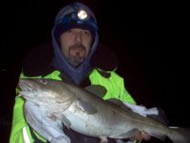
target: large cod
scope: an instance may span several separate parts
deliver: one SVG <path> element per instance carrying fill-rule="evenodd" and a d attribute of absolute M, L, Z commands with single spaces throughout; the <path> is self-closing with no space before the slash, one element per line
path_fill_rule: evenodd
<path fill-rule="evenodd" d="M 21 79 L 19 82 L 19 86 L 21 89 L 20 96 L 24 97 L 26 101 L 24 106 L 25 116 L 27 121 L 31 127 L 43 137 L 49 141 L 53 143 L 71 143 L 70 139 L 64 133 L 62 129 L 63 125 L 68 128 L 85 135 L 102 138 L 108 138 L 122 139 L 129 138 L 133 136 L 140 131 L 145 131 L 150 135 L 154 137 L 158 138 L 162 140 L 166 137 L 168 137 L 175 143 L 190 143 L 190 134 L 188 129 L 175 128 L 171 128 L 157 121 L 147 117 L 144 117 L 138 114 L 133 112 L 122 104 L 123 103 L 102 100 L 101 96 L 107 92 L 99 86 L 92 86 L 85 89 L 82 89 L 76 86 L 62 81 L 47 79 Z"/>

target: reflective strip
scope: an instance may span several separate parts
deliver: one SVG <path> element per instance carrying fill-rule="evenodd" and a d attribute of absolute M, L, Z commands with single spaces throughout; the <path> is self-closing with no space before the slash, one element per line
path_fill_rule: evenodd
<path fill-rule="evenodd" d="M 24 143 L 30 143 L 30 139 L 28 135 L 26 127 L 23 128 L 23 133 Z"/>

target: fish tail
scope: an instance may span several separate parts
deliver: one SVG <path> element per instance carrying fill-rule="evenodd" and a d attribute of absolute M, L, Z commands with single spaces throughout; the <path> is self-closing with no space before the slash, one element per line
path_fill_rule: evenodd
<path fill-rule="evenodd" d="M 173 142 L 174 143 L 190 143 L 190 128 L 186 128 L 174 127 L 168 127 L 174 131 L 170 134 L 168 136 Z"/>

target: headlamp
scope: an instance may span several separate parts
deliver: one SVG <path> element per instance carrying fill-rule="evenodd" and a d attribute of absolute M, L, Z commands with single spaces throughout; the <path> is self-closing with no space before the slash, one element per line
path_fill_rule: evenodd
<path fill-rule="evenodd" d="M 58 18 L 56 20 L 56 32 L 58 36 L 62 33 L 72 28 L 80 28 L 89 30 L 92 34 L 93 35 L 97 32 L 98 28 L 95 17 L 87 10 L 82 8 L 78 8 L 72 7 L 71 11 L 69 11 L 65 13 L 64 12 L 60 14 Z"/>
<path fill-rule="evenodd" d="M 77 15 L 80 20 L 84 20 L 87 19 L 88 15 L 86 11 L 82 10 L 81 10 L 79 11 L 78 11 Z"/>

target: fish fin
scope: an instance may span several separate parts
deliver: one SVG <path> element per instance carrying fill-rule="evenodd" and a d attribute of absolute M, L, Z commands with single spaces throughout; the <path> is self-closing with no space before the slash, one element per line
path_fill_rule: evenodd
<path fill-rule="evenodd" d="M 91 104 L 83 100 L 79 100 L 80 107 L 81 109 L 89 114 L 93 114 L 97 113 L 97 111 L 96 107 L 95 107 Z"/>
<path fill-rule="evenodd" d="M 137 128 L 134 128 L 129 131 L 125 133 L 120 134 L 119 137 L 120 138 L 128 138 L 133 137 L 140 132 Z"/>
<path fill-rule="evenodd" d="M 59 142 L 62 137 L 63 140 L 61 140 L 62 142 L 66 142 L 70 143 L 70 139 L 65 134 L 62 130 L 62 124 L 60 120 L 55 121 L 48 117 L 46 112 L 44 112 L 37 106 L 33 103 L 28 101 L 26 101 L 24 105 L 24 112 L 26 119 L 26 120 L 33 130 L 34 130 L 42 137 L 46 139 L 50 142 L 54 142 L 54 143 L 56 142 L 51 140 L 56 139 L 57 142 L 58 137 L 59 138 Z"/>
<path fill-rule="evenodd" d="M 122 101 L 119 100 L 114 98 L 110 98 L 112 99 L 105 100 L 116 105 L 123 109 L 127 110 L 130 111 L 128 110 L 132 111 L 129 107 L 125 106 Z"/>
<path fill-rule="evenodd" d="M 109 99 L 108 101 L 119 106 L 119 107 L 124 109 L 125 110 L 129 111 L 129 110 L 142 116 L 146 117 L 146 116 L 151 118 L 165 125 L 168 125 L 169 123 L 169 121 L 163 109 L 159 108 L 160 107 L 155 107 L 147 109 L 146 107 L 139 105 L 132 104 L 123 102 L 117 99 Z"/>
<path fill-rule="evenodd" d="M 106 88 L 102 87 L 104 86 L 98 85 L 89 85 L 91 86 L 87 86 L 85 89 L 89 92 L 96 95 L 97 96 L 101 98 L 103 98 L 107 91 Z"/>
<path fill-rule="evenodd" d="M 69 130 L 71 125 L 71 124 L 69 120 L 63 115 L 62 114 L 62 119 L 61 119 L 65 127 L 66 126 Z"/>
<path fill-rule="evenodd" d="M 169 122 L 169 121 L 164 111 L 164 110 L 159 107 L 146 108 L 145 106 L 139 105 L 130 104 L 125 102 L 122 102 L 125 106 L 129 108 L 134 112 L 142 116 L 151 118 L 163 124 L 168 126 Z"/>
<path fill-rule="evenodd" d="M 161 107 L 156 107 L 156 108 L 158 111 L 158 115 L 149 115 L 147 116 L 163 124 L 168 126 L 169 124 L 169 120 L 166 115 L 166 114 L 163 109 L 159 108 Z"/>
<path fill-rule="evenodd" d="M 168 127 L 174 131 L 176 131 L 176 133 L 173 133 L 172 135 L 172 133 L 168 135 L 169 139 L 173 141 L 175 143 L 190 143 L 190 129 L 188 128 L 174 127 Z"/>

